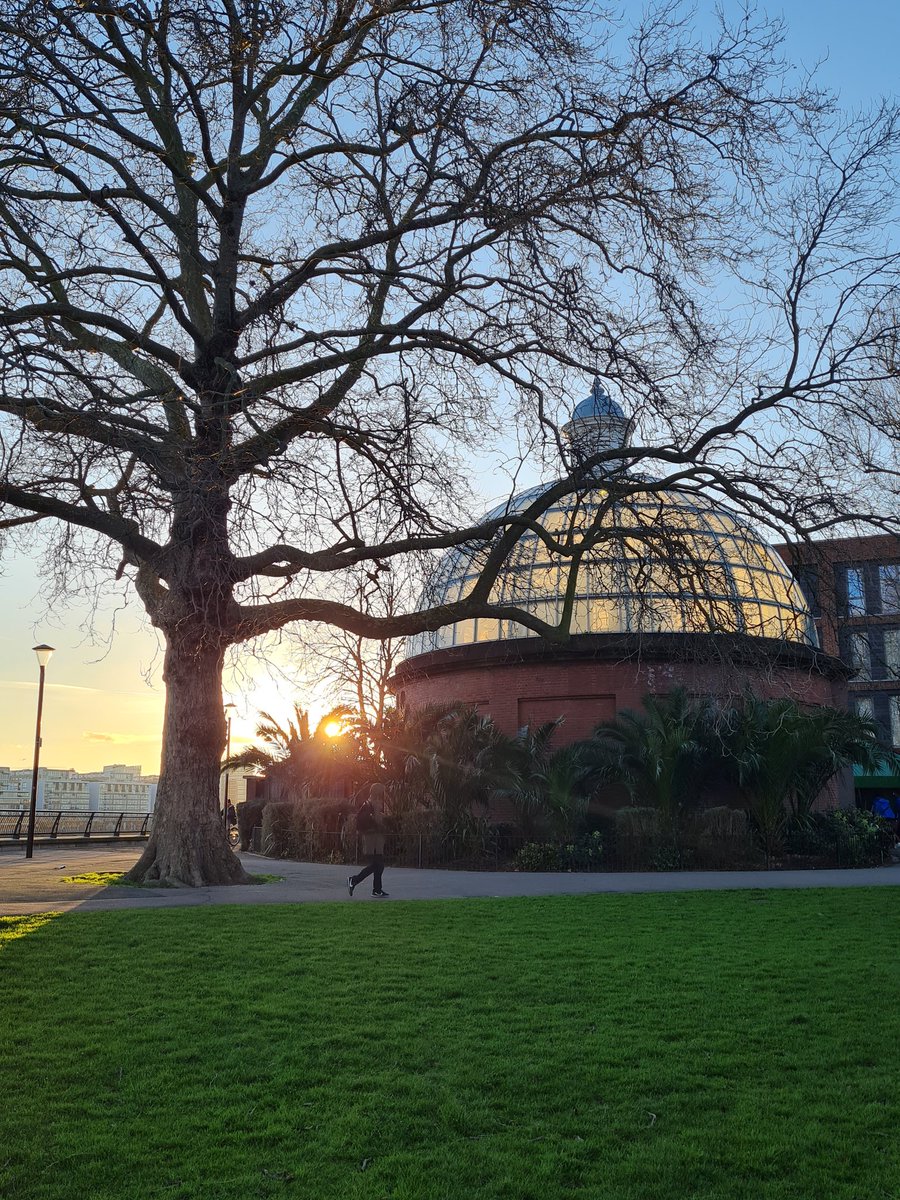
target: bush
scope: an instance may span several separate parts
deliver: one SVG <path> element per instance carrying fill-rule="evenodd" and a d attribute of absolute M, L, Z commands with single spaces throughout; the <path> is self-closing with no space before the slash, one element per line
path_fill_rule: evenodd
<path fill-rule="evenodd" d="M 603 852 L 603 840 L 601 834 L 595 831 L 568 843 L 527 843 L 519 849 L 514 860 L 514 868 L 518 871 L 590 871 L 600 869 Z"/>
<path fill-rule="evenodd" d="M 304 861 L 327 862 L 343 862 L 345 857 L 341 827 L 342 817 L 333 800 L 304 799 L 271 801 L 263 809 L 261 842 L 263 854 L 273 857 L 281 857 Z"/>
<path fill-rule="evenodd" d="M 270 801 L 264 806 L 261 823 L 262 831 L 261 838 L 263 854 L 275 857 L 287 857 L 289 848 L 293 803 L 285 801 Z"/>
<path fill-rule="evenodd" d="M 692 814 L 686 825 L 686 829 L 682 844 L 692 852 L 691 865 L 711 869 L 732 869 L 736 867 L 754 865 L 758 858 L 747 813 L 742 809 L 722 805 L 699 810 Z"/>
<path fill-rule="evenodd" d="M 691 869 L 695 864 L 695 853 L 692 848 L 668 843 L 657 848 L 651 857 L 651 865 L 653 870 L 664 872 Z"/>
<path fill-rule="evenodd" d="M 749 828 L 746 810 L 725 806 L 717 806 L 701 810 L 697 815 L 697 824 L 703 836 L 720 843 L 725 842 L 737 842 L 746 844 L 749 840 Z"/>
<path fill-rule="evenodd" d="M 880 863 L 890 851 L 893 841 L 892 834 L 887 824 L 863 810 L 854 808 L 814 812 L 791 823 L 785 838 L 786 849 L 792 854 L 822 857 L 841 866 L 853 867 Z"/>
<path fill-rule="evenodd" d="M 618 809 L 614 814 L 615 852 L 617 864 L 625 869 L 649 869 L 653 864 L 653 859 L 660 847 L 661 837 L 659 813 L 655 808 L 630 806 Z"/>
<path fill-rule="evenodd" d="M 244 851 L 249 850 L 254 829 L 261 824 L 266 801 L 258 799 L 252 802 L 244 801 L 239 802 L 236 806 L 237 823 L 240 836 L 240 849 Z"/>
<path fill-rule="evenodd" d="M 417 865 L 420 845 L 426 858 L 440 838 L 441 814 L 435 809 L 423 806 L 394 809 L 390 808 L 386 816 L 385 825 L 391 860 L 395 865 Z"/>

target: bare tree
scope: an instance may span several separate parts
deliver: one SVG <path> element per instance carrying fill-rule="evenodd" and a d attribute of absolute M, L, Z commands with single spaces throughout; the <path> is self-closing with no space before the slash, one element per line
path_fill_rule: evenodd
<path fill-rule="evenodd" d="M 897 117 L 887 109 L 837 129 L 826 97 L 791 79 L 779 60 L 780 29 L 747 17 L 704 44 L 674 6 L 657 9 L 626 38 L 600 9 L 558 6 L 547 0 L 311 0 L 4 0 L 0 12 L 0 409 L 3 413 L 0 492 L 8 538 L 46 546 L 63 587 L 90 572 L 128 577 L 165 642 L 166 719 L 156 827 L 133 876 L 209 884 L 244 878 L 215 816 L 219 763 L 224 740 L 220 674 L 226 649 L 296 622 L 323 622 L 364 638 L 398 637 L 492 611 L 552 638 L 568 633 L 513 605 L 491 605 L 491 586 L 522 530 L 531 527 L 575 567 L 596 526 L 577 544 L 542 529 L 541 512 L 569 487 L 584 486 L 603 454 L 581 463 L 523 511 L 471 523 L 465 462 L 472 452 L 511 457 L 509 434 L 554 448 L 560 399 L 577 373 L 600 371 L 631 396 L 644 439 L 627 461 L 654 461 L 670 482 L 714 489 L 769 523 L 810 531 L 878 512 L 885 497 L 841 488 L 864 453 L 880 486 L 892 486 L 884 434 L 865 402 L 872 388 L 889 388 L 896 335 L 896 262 L 882 234 L 890 209 Z M 423 611 L 380 615 L 335 597 L 331 580 L 355 569 L 475 541 L 487 545 L 481 581 L 467 597 Z M 609 485 L 629 494 L 629 476 L 617 468 Z M 855 419 L 853 439 L 832 417 Z"/>
<path fill-rule="evenodd" d="M 390 681 L 404 651 L 405 639 L 388 636 L 374 640 L 348 629 L 334 628 L 328 636 L 320 636 L 307 652 L 308 673 L 314 682 L 327 688 L 336 703 L 347 705 L 353 714 L 361 753 L 367 756 L 373 769 L 380 767 L 383 757 L 381 746 L 386 719 L 393 706 Z M 377 563 L 369 569 L 358 569 L 350 575 L 348 601 L 355 609 L 382 617 L 395 616 L 415 607 L 426 582 L 414 574 L 384 569 Z"/>

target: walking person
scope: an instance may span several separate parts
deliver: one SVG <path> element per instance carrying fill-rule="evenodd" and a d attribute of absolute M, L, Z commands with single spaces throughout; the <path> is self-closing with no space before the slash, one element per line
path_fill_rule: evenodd
<path fill-rule="evenodd" d="M 358 873 L 348 877 L 347 883 L 350 896 L 352 896 L 356 887 L 371 874 L 373 878 L 373 897 L 385 898 L 389 895 L 382 888 L 382 876 L 384 865 L 385 834 L 384 829 L 384 804 L 385 790 L 382 784 L 372 784 L 368 797 L 359 808 L 356 815 L 356 829 L 361 836 L 363 853 L 369 864 Z"/>

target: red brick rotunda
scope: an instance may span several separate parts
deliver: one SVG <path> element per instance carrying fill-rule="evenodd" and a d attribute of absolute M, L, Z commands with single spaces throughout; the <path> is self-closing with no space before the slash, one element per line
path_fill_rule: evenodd
<path fill-rule="evenodd" d="M 581 559 L 570 595 L 570 637 L 563 642 L 547 641 L 517 623 L 489 618 L 470 619 L 411 638 L 391 684 L 402 707 L 454 701 L 474 704 L 505 732 L 563 717 L 558 741 L 578 740 L 623 708 L 638 708 L 644 694 L 664 695 L 681 686 L 693 695 L 729 698 L 749 691 L 760 697 L 792 696 L 806 704 L 844 704 L 846 671 L 841 662 L 819 650 L 813 620 L 799 586 L 778 554 L 733 513 L 694 490 L 666 487 L 626 469 L 622 460 L 612 456 L 592 477 L 589 487 L 570 492 L 546 508 L 538 522 L 551 541 L 572 546 L 589 528 L 604 535 Z M 507 558 L 490 595 L 491 603 L 513 604 L 556 626 L 564 613 L 571 558 L 554 551 L 538 531 L 525 530 Z M 573 457 L 626 448 L 631 423 L 597 380 L 564 429 Z M 444 555 L 421 599 L 421 608 L 452 601 L 472 591 L 491 543 L 468 544 Z M 487 516 L 527 510 L 549 485 L 519 494 Z"/>

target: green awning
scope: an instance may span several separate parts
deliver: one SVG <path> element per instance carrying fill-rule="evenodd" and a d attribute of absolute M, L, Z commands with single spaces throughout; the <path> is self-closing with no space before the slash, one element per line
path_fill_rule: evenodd
<path fill-rule="evenodd" d="M 889 764 L 882 760 L 879 764 L 881 770 L 876 774 L 866 774 L 861 766 L 855 765 L 853 769 L 855 787 L 868 789 L 875 788 L 900 788 L 900 774 L 896 773 L 893 763 Z"/>

